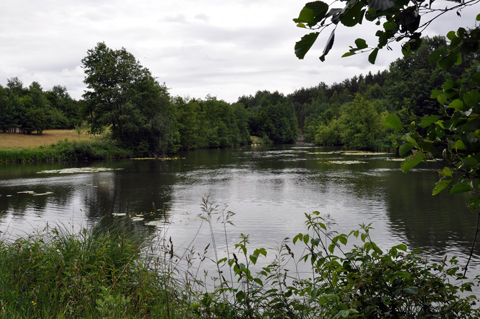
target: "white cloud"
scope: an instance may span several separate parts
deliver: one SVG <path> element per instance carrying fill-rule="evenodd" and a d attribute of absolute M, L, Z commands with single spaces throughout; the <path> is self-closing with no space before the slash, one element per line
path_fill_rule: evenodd
<path fill-rule="evenodd" d="M 205 0 L 200 2 L 192 0 L 171 1 L 163 0 L 92 0 L 72 1 L 50 0 L 41 1 L 25 0 L 3 0 L 0 18 L 0 84 L 5 85 L 8 78 L 18 76 L 27 87 L 32 81 L 38 81 L 46 90 L 55 85 L 66 86 L 73 98 L 81 98 L 84 88 L 81 60 L 96 43 L 104 41 L 109 47 L 116 49 L 124 47 L 130 52 L 162 82 L 171 88 L 170 94 L 202 98 L 209 94 L 233 103 L 239 96 L 253 94 L 258 90 L 278 90 L 286 94 L 302 87 L 312 87 L 321 82 L 332 84 L 361 73 L 376 72 L 387 67 L 389 63 L 400 56 L 399 48 L 379 53 L 376 65 L 369 65 L 366 54 L 340 59 L 357 37 L 365 38 L 369 44 L 375 45 L 377 40 L 374 34 L 377 27 L 369 23 L 357 28 L 338 27 L 335 46 L 323 63 L 318 60 L 330 31 L 324 33 L 303 61 L 295 58 L 293 46 L 307 31 L 295 27 L 292 19 L 297 16 L 304 4 L 285 0 L 267 0 L 263 1 L 243 0 Z M 440 18 L 431 25 L 425 34 L 444 34 L 459 24 L 473 26 L 476 10 L 468 9 L 458 18 L 455 14 Z"/>

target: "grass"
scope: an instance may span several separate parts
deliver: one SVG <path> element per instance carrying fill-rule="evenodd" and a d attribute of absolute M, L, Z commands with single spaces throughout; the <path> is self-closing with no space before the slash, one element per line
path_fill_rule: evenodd
<path fill-rule="evenodd" d="M 239 241 L 225 259 L 209 258 L 207 252 L 209 245 L 201 253 L 188 246 L 183 254 L 167 236 L 165 229 L 145 239 L 126 229 L 122 219 L 115 219 L 112 227 L 85 229 L 78 233 L 70 233 L 66 227 L 47 228 L 37 235 L 8 242 L 0 237 L 0 318 L 286 318 L 479 318 L 480 310 L 472 306 L 477 301 L 474 296 L 462 298 L 458 293 L 471 291 L 474 282 L 466 282 L 455 259 L 437 264 L 427 263 L 413 252 L 408 254 L 406 245 L 398 245 L 383 253 L 370 239 L 369 224 L 352 233 L 335 235 L 329 228 L 330 220 L 315 212 L 306 215 L 309 234 L 299 234 L 293 237 L 292 244 L 305 245 L 304 255 L 297 261 L 285 239 L 280 245 L 273 260 L 266 266 L 257 265 L 258 260 L 267 256 L 267 250 L 259 247 L 250 252 L 248 235 L 241 234 Z M 212 237 L 212 246 L 215 250 L 215 238 L 212 228 L 213 220 L 221 221 L 228 247 L 227 226 L 234 214 L 210 201 L 208 197 L 203 200 L 201 219 L 208 224 Z M 208 275 L 214 286 L 207 283 L 207 272 L 201 280 L 199 273 L 203 262 L 208 260 L 231 269 L 223 274 L 219 266 L 216 274 Z M 300 278 L 299 272 L 286 270 L 286 260 L 292 260 L 296 266 L 301 259 L 311 266 L 311 274 Z M 346 251 L 349 239 L 356 240 L 360 245 Z M 450 283 L 452 278 L 464 282 L 457 285 Z"/>
<path fill-rule="evenodd" d="M 92 139 L 92 136 L 87 134 L 83 131 L 80 135 L 74 130 L 45 130 L 41 135 L 31 134 L 32 135 L 13 133 L 0 133 L 0 149 L 23 148 L 33 148 L 41 146 L 45 146 L 53 144 L 66 139 L 70 141 L 88 141 Z"/>

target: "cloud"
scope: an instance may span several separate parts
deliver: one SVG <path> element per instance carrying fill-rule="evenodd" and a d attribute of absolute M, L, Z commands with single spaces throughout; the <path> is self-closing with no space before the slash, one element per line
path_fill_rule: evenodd
<path fill-rule="evenodd" d="M 376 72 L 386 67 L 401 55 L 398 45 L 393 47 L 394 51 L 380 51 L 375 65 L 369 64 L 366 53 L 347 58 L 340 58 L 358 37 L 363 38 L 373 47 L 378 42 L 375 33 L 379 27 L 370 22 L 354 28 L 338 25 L 335 46 L 322 64 L 318 58 L 322 53 L 329 31 L 324 32 L 304 60 L 298 60 L 294 54 L 294 45 L 308 30 L 297 28 L 291 19 L 297 16 L 304 4 L 285 0 L 266 0 L 262 1 L 244 0 L 230 1 L 218 0 L 146 1 L 122 0 L 92 0 L 72 1 L 50 0 L 41 1 L 25 0 L 3 0 L 0 18 L 0 84 L 5 85 L 8 78 L 18 76 L 27 86 L 33 81 L 37 81 L 48 90 L 54 85 L 66 86 L 73 98 L 80 99 L 84 89 L 81 60 L 97 42 L 104 42 L 113 49 L 125 48 L 130 52 L 162 82 L 166 83 L 173 95 L 204 97 L 208 94 L 234 103 L 239 96 L 253 94 L 259 90 L 278 90 L 286 94 L 302 87 L 312 87 L 321 82 L 332 84 L 361 73 Z M 454 12 L 452 16 L 443 16 L 430 26 L 425 34 L 444 34 L 461 24 L 473 27 L 475 10 L 468 9 L 459 19 Z"/>

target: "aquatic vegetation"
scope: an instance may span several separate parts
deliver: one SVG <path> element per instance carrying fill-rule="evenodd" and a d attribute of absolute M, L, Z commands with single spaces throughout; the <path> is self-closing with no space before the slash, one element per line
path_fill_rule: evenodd
<path fill-rule="evenodd" d="M 67 174 L 86 173 L 92 173 L 103 172 L 119 170 L 123 170 L 123 168 L 116 168 L 96 167 L 83 167 L 79 168 L 69 168 L 57 170 L 46 170 L 38 172 L 36 173 L 41 174 Z"/>
<path fill-rule="evenodd" d="M 176 160 L 187 159 L 184 157 L 134 157 L 136 158 L 131 158 L 131 160 L 154 160 L 167 161 Z"/>
<path fill-rule="evenodd" d="M 360 161 L 354 160 L 352 161 L 330 161 L 322 162 L 320 163 L 327 164 L 338 164 L 336 165 L 342 164 L 351 165 L 355 164 L 359 164 L 368 163 L 364 161 Z"/>

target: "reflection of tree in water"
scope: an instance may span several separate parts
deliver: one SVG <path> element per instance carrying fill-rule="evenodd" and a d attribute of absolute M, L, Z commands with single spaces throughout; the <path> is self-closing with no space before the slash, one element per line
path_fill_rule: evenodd
<path fill-rule="evenodd" d="M 411 248 L 422 247 L 429 247 L 444 254 L 446 248 L 452 244 L 468 254 L 475 230 L 476 217 L 466 208 L 465 201 L 466 197 L 461 195 L 448 195 L 442 193 L 431 198 L 432 190 L 438 178 L 436 174 L 424 172 L 417 172 L 413 171 L 406 174 L 399 171 L 391 174 L 396 182 L 387 182 L 385 186 L 387 197 L 388 212 L 391 223 L 392 231 L 404 235 L 407 239 Z"/>
<path fill-rule="evenodd" d="M 119 223 L 131 230 L 142 233 L 150 234 L 155 229 L 145 227 L 144 222 L 160 218 L 168 220 L 168 215 L 163 214 L 163 208 L 169 208 L 168 204 L 172 199 L 172 187 L 176 180 L 176 174 L 170 163 L 164 163 L 157 161 L 132 162 L 126 170 L 109 173 L 96 174 L 92 179 L 91 185 L 85 185 L 82 201 L 88 221 L 98 227 L 107 227 L 115 223 Z M 134 217 L 141 214 L 144 220 L 139 222 L 132 221 L 130 217 Z M 112 213 L 124 214 L 127 216 L 114 217 Z"/>

